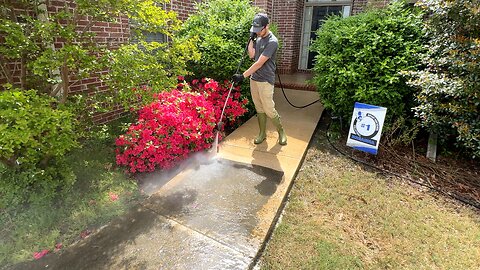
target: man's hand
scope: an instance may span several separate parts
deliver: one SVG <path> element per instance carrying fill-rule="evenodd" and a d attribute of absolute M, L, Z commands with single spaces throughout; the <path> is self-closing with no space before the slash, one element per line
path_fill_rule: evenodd
<path fill-rule="evenodd" d="M 232 81 L 236 83 L 239 83 L 241 82 L 246 78 L 242 75 L 244 74 L 234 74 L 232 78 Z"/>

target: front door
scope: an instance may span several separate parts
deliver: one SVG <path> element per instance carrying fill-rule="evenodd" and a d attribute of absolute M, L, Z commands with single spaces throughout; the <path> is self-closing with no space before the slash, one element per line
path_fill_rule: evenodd
<path fill-rule="evenodd" d="M 336 4 L 331 3 L 319 5 L 320 4 L 313 4 L 312 1 L 308 2 L 308 0 L 307 1 L 304 12 L 303 29 L 302 37 L 300 58 L 299 65 L 300 70 L 312 69 L 314 65 L 315 52 L 310 52 L 309 50 L 311 42 L 316 39 L 316 32 L 330 15 L 342 15 L 344 18 L 350 15 L 351 4 L 338 4 L 334 2 Z"/>

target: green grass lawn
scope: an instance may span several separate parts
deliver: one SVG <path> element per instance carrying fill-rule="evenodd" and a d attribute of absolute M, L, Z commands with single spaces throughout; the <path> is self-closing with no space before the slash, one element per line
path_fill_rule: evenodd
<path fill-rule="evenodd" d="M 54 202 L 47 202 L 0 211 L 0 268 L 19 262 L 33 259 L 33 253 L 46 249 L 53 253 L 56 245 L 61 243 L 63 249 L 83 239 L 82 237 L 104 225 L 114 218 L 124 213 L 142 197 L 138 190 L 136 182 L 126 176 L 121 169 L 114 166 L 115 162 L 113 138 L 115 134 L 97 138 L 86 143 L 84 147 L 74 150 L 68 157 L 68 163 L 73 169 L 76 179 L 75 185 L 72 190 L 63 194 Z M 115 121 L 111 126 L 120 123 Z"/>
<path fill-rule="evenodd" d="M 424 190 L 395 178 L 389 178 L 367 170 L 345 157 L 333 151 L 326 141 L 323 130 L 318 130 L 293 187 L 284 213 L 267 246 L 260 263 L 261 269 L 463 269 L 480 269 L 480 213 L 455 202 L 448 201 L 441 196 Z"/>

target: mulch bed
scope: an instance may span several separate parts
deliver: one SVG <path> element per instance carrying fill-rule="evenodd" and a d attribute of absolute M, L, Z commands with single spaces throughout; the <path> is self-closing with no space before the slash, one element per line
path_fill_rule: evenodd
<path fill-rule="evenodd" d="M 387 171 L 410 181 L 418 183 L 423 186 L 430 187 L 446 195 L 457 199 L 480 209 L 480 161 L 466 158 L 458 158 L 439 156 L 434 163 L 422 153 L 414 152 L 414 150 L 399 146 L 395 147 L 380 145 L 378 154 L 374 155 L 362 152 L 346 146 L 346 133 L 342 138 L 334 142 L 330 140 L 334 147 L 344 154 L 368 165 L 373 166 L 381 170 Z"/>

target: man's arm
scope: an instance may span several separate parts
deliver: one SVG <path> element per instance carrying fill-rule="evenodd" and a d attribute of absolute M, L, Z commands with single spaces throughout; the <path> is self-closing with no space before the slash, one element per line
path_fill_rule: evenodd
<path fill-rule="evenodd" d="M 254 59 L 255 54 L 255 50 L 254 43 L 252 39 L 250 39 L 248 46 L 248 51 L 250 59 Z"/>
<path fill-rule="evenodd" d="M 248 69 L 243 73 L 243 76 L 246 78 L 257 71 L 257 70 L 261 68 L 265 62 L 270 58 L 268 57 L 267 57 L 262 54 L 256 62 Z"/>

